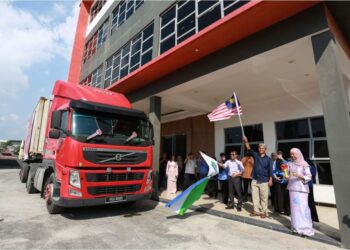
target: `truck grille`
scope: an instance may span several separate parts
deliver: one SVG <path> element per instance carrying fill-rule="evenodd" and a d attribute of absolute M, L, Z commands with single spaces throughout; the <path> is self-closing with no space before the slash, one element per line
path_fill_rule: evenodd
<path fill-rule="evenodd" d="M 146 151 L 119 150 L 115 150 L 95 148 L 84 148 L 83 151 L 84 158 L 88 161 L 98 164 L 137 164 L 141 163 L 147 159 L 147 155 Z"/>
<path fill-rule="evenodd" d="M 138 185 L 134 185 L 116 186 L 112 186 L 94 187 L 88 187 L 87 190 L 90 195 L 95 195 L 112 194 L 131 193 L 135 192 L 140 190 L 141 186 L 140 184 L 136 184 Z"/>
<path fill-rule="evenodd" d="M 88 173 L 86 174 L 86 178 L 87 182 L 99 182 L 118 181 L 125 181 L 142 180 L 144 176 L 144 173 L 140 172 L 136 173 Z"/>

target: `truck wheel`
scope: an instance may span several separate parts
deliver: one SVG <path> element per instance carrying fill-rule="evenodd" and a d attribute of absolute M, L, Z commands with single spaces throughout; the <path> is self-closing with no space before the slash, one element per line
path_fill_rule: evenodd
<path fill-rule="evenodd" d="M 23 164 L 20 171 L 19 175 L 21 183 L 26 183 L 28 176 L 29 171 L 29 167 L 27 163 L 23 163 Z"/>
<path fill-rule="evenodd" d="M 29 174 L 27 178 L 26 187 L 28 195 L 29 194 L 36 193 L 37 191 L 34 186 L 33 179 L 33 177 Z"/>
<path fill-rule="evenodd" d="M 46 180 L 44 188 L 44 196 L 46 204 L 47 211 L 51 214 L 57 214 L 62 212 L 63 210 L 63 208 L 58 206 L 53 203 L 53 191 L 54 185 L 54 174 L 53 172 L 47 180 Z"/>

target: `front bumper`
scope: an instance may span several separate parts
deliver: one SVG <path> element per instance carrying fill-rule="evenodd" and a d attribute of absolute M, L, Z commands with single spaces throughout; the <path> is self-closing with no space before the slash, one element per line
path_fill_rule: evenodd
<path fill-rule="evenodd" d="M 123 200 L 112 202 L 106 202 L 106 198 L 105 197 L 101 198 L 85 199 L 77 199 L 61 198 L 57 198 L 53 200 L 54 204 L 58 206 L 65 207 L 77 207 L 94 206 L 111 204 L 120 203 L 130 202 L 135 201 L 147 199 L 150 199 L 152 192 L 148 192 L 150 193 L 143 194 L 129 195 L 125 195 L 125 199 Z"/>

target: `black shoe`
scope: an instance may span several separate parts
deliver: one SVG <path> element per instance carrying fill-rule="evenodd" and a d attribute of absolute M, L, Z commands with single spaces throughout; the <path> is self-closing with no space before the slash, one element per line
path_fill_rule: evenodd
<path fill-rule="evenodd" d="M 225 209 L 234 209 L 234 207 L 232 206 L 229 206 L 225 207 Z"/>
<path fill-rule="evenodd" d="M 242 208 L 241 207 L 237 207 L 237 211 L 240 212 L 242 211 Z"/>

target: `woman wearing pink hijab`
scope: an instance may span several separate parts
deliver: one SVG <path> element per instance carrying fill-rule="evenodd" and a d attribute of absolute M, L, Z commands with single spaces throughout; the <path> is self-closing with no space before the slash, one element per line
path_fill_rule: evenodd
<path fill-rule="evenodd" d="M 303 236 L 310 236 L 314 235 L 314 231 L 312 227 L 312 222 L 310 210 L 308 204 L 308 198 L 309 190 L 308 183 L 312 178 L 309 165 L 304 159 L 302 152 L 297 148 L 293 148 L 290 150 L 291 162 L 288 162 L 288 172 L 289 174 L 288 179 L 289 179 L 287 188 L 289 191 L 290 196 L 291 216 L 291 221 L 292 231 L 297 233 Z"/>

